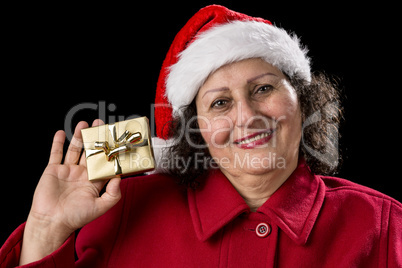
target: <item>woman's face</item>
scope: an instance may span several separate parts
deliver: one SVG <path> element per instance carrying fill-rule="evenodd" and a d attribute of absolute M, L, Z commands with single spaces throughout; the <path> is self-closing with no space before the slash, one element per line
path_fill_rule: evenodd
<path fill-rule="evenodd" d="M 200 89 L 196 97 L 197 118 L 201 133 L 209 149 L 210 154 L 222 169 L 235 175 L 240 175 L 244 173 L 258 175 L 277 169 L 284 169 L 288 166 L 296 166 L 298 159 L 298 152 L 301 136 L 301 114 L 296 92 L 290 84 L 283 73 L 275 67 L 260 59 L 248 59 L 242 61 L 226 65 L 211 74 Z"/>

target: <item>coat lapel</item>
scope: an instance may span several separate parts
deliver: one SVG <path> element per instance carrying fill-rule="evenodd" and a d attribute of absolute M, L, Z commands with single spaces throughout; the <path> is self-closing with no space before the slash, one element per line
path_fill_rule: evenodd
<path fill-rule="evenodd" d="M 265 214 L 287 235 L 298 244 L 305 244 L 314 225 L 322 205 L 325 194 L 325 189 L 324 184 L 319 177 L 315 176 L 311 173 L 304 160 L 301 160 L 297 168 L 287 180 L 257 211 Z M 189 189 L 188 194 L 189 208 L 197 237 L 202 241 L 206 240 L 227 224 L 243 213 L 251 213 L 247 204 L 220 170 L 212 170 L 206 175 L 200 188 L 195 190 Z"/>

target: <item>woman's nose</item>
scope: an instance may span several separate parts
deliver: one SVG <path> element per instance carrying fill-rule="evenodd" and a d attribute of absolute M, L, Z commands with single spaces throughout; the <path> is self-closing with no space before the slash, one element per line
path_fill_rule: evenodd
<path fill-rule="evenodd" d="M 235 125 L 238 127 L 249 127 L 256 118 L 258 114 L 256 110 L 257 107 L 252 103 L 248 101 L 238 101 L 236 104 L 236 116 L 235 121 L 236 119 Z"/>

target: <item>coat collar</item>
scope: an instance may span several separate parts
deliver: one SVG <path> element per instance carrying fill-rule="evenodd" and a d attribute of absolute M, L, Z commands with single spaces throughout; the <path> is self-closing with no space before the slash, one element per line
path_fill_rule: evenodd
<path fill-rule="evenodd" d="M 325 188 L 321 179 L 311 173 L 304 160 L 301 160 L 297 168 L 287 180 L 257 211 L 266 215 L 285 233 L 294 241 L 298 244 L 305 244 L 314 225 L 323 202 L 325 193 Z M 249 207 L 220 170 L 214 170 L 209 172 L 201 187 L 196 190 L 188 190 L 189 207 L 196 233 L 199 240 L 204 241 L 211 237 L 215 233 L 242 213 L 250 213 Z"/>

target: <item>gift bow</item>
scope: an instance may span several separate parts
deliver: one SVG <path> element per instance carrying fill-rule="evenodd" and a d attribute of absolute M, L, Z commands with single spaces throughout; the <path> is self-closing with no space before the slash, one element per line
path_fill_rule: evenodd
<path fill-rule="evenodd" d="M 133 150 L 133 148 L 142 146 L 147 145 L 147 139 L 140 142 L 142 137 L 141 132 L 132 133 L 127 130 L 119 137 L 117 137 L 116 129 L 115 125 L 108 125 L 109 131 L 113 139 L 114 145 L 111 149 L 107 141 L 99 142 L 101 141 L 96 141 L 94 146 L 96 150 L 88 150 L 86 156 L 87 158 L 93 155 L 104 152 L 106 156 L 107 161 L 114 161 L 114 167 L 116 175 L 122 174 L 122 169 L 120 164 L 119 155 L 127 152 Z"/>

